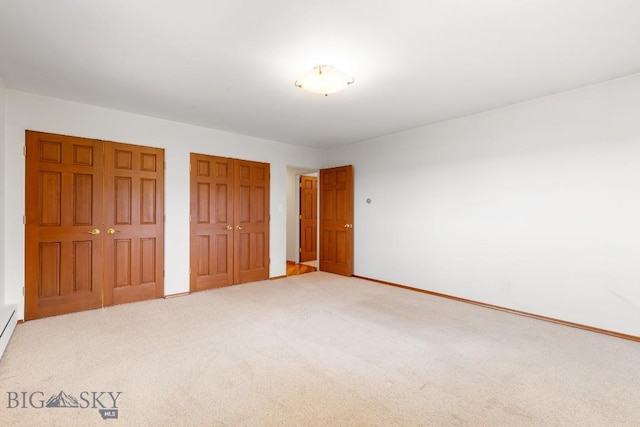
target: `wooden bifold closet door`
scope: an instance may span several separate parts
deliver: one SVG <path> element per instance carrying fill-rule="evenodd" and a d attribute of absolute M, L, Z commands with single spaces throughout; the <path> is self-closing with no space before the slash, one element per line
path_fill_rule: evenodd
<path fill-rule="evenodd" d="M 164 243 L 163 232 L 164 151 L 161 149 L 82 138 L 27 131 L 26 138 L 25 316 L 27 320 L 163 296 Z"/>
<path fill-rule="evenodd" d="M 190 291 L 196 291 L 267 279 L 269 278 L 269 200 L 270 164 L 191 153 L 190 166 L 190 229 Z"/>

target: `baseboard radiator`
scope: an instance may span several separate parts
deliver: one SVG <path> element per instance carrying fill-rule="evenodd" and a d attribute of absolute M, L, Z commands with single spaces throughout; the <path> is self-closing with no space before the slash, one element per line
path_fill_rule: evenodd
<path fill-rule="evenodd" d="M 16 309 L 16 305 L 0 307 L 0 356 L 1 358 L 5 350 L 14 331 L 17 324 Z"/>

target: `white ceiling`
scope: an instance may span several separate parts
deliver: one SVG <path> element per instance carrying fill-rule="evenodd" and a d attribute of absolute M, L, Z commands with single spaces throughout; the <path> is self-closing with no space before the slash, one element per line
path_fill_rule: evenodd
<path fill-rule="evenodd" d="M 461 116 L 640 72 L 640 0 L 321 0 L 0 0 L 0 76 L 8 88 L 295 144 L 326 149 Z M 329 97 L 304 92 L 293 85 L 297 77 L 322 62 L 352 74 L 357 83 Z"/>

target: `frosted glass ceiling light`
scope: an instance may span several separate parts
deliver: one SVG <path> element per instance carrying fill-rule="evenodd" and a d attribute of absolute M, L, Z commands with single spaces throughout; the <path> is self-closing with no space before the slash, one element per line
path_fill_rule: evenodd
<path fill-rule="evenodd" d="M 327 95 L 341 90 L 354 83 L 354 78 L 345 73 L 334 68 L 328 65 L 319 65 L 308 72 L 304 74 L 295 82 L 295 86 L 311 92 Z"/>

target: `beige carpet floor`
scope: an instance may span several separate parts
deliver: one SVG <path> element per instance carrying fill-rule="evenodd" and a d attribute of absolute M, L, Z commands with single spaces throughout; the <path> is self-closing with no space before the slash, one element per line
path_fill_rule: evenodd
<path fill-rule="evenodd" d="M 166 300 L 162 299 L 26 322 L 18 327 L 0 364 L 0 424 L 4 426 L 73 425 L 198 426 L 640 426 L 640 344 L 357 279 L 316 273 L 219 289 Z M 43 402 L 63 392 L 57 404 L 88 407 L 39 408 Z M 117 410 L 118 419 L 101 419 L 100 407 Z M 108 394 L 98 392 L 121 392 L 114 406 Z"/>

